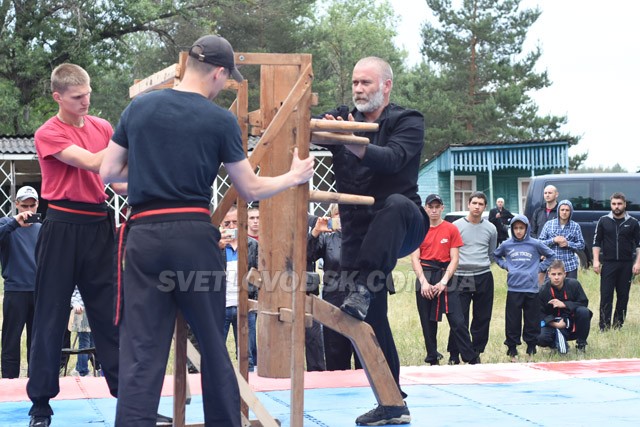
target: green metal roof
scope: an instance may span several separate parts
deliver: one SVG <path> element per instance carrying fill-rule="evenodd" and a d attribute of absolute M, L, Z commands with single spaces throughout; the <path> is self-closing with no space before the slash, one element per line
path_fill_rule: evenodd
<path fill-rule="evenodd" d="M 437 170 L 441 172 L 453 170 L 458 171 L 476 172 L 512 168 L 532 170 L 564 169 L 568 168 L 569 158 L 568 154 L 569 140 L 531 140 L 529 141 L 513 141 L 477 142 L 458 144 L 450 144 L 425 163 L 437 162 Z"/>

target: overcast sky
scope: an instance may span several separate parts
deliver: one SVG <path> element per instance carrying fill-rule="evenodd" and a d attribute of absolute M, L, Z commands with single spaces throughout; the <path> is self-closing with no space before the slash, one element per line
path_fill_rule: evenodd
<path fill-rule="evenodd" d="M 539 70 L 546 69 L 552 82 L 552 87 L 531 94 L 540 107 L 540 114 L 568 115 L 568 123 L 563 130 L 582 137 L 578 145 L 569 150 L 571 155 L 588 151 L 587 166 L 611 166 L 618 163 L 632 173 L 640 168 L 640 139 L 638 129 L 640 122 L 640 109 L 636 106 L 640 99 L 640 0 L 616 0 L 609 2 L 590 0 L 523 0 L 520 7 L 539 7 L 543 13 L 532 27 L 525 46 L 534 47 L 539 44 L 544 52 L 538 63 Z M 396 42 L 410 53 L 410 65 L 420 61 L 420 26 L 431 14 L 425 0 L 389 0 L 402 21 L 398 27 L 399 35 Z"/>

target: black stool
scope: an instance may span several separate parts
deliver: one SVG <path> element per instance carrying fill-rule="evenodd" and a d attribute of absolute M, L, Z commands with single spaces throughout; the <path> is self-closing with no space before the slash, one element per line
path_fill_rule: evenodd
<path fill-rule="evenodd" d="M 84 354 L 88 355 L 91 363 L 93 372 L 93 376 L 97 376 L 96 365 L 96 354 L 95 347 L 90 347 L 81 349 L 75 348 L 62 348 L 62 355 L 66 358 L 67 362 L 64 366 L 64 376 L 68 375 L 67 374 L 69 356 L 73 355 L 79 355 Z"/>

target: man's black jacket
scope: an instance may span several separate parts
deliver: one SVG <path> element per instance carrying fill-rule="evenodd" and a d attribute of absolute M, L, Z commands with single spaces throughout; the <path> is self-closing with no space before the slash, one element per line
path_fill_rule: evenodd
<path fill-rule="evenodd" d="M 327 146 L 333 155 L 333 170 L 336 177 L 337 192 L 371 196 L 376 199 L 376 205 L 382 204 L 387 197 L 393 194 L 402 194 L 420 206 L 421 202 L 418 193 L 417 179 L 421 154 L 424 144 L 424 118 L 420 112 L 389 104 L 384 110 L 376 122 L 379 123 L 379 132 L 360 132 L 355 135 L 366 137 L 371 141 L 363 159 L 359 159 L 343 146 Z M 348 120 L 348 114 L 352 113 L 356 121 L 365 122 L 364 115 L 355 109 L 351 113 L 345 105 L 327 113 Z"/>

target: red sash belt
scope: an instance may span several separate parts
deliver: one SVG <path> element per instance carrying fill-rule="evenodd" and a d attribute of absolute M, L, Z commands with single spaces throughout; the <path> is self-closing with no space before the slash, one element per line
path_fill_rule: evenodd
<path fill-rule="evenodd" d="M 135 214 L 130 217 L 130 220 L 133 220 L 145 217 L 152 216 L 173 214 L 192 213 L 203 213 L 210 216 L 210 210 L 205 208 L 189 207 L 181 207 L 179 208 L 172 208 L 154 209 L 145 211 Z"/>
<path fill-rule="evenodd" d="M 448 296 L 447 288 L 445 286 L 445 290 L 440 294 L 437 301 L 436 312 L 436 321 L 440 321 L 443 313 L 449 313 Z M 444 299 L 444 305 L 445 307 L 444 312 L 441 312 L 441 300 Z"/>
<path fill-rule="evenodd" d="M 56 205 L 52 203 L 49 203 L 48 206 L 50 208 L 61 211 L 71 213 L 83 215 L 103 217 L 105 217 L 109 214 L 106 212 L 96 212 L 84 210 L 74 209 L 64 207 Z"/>

